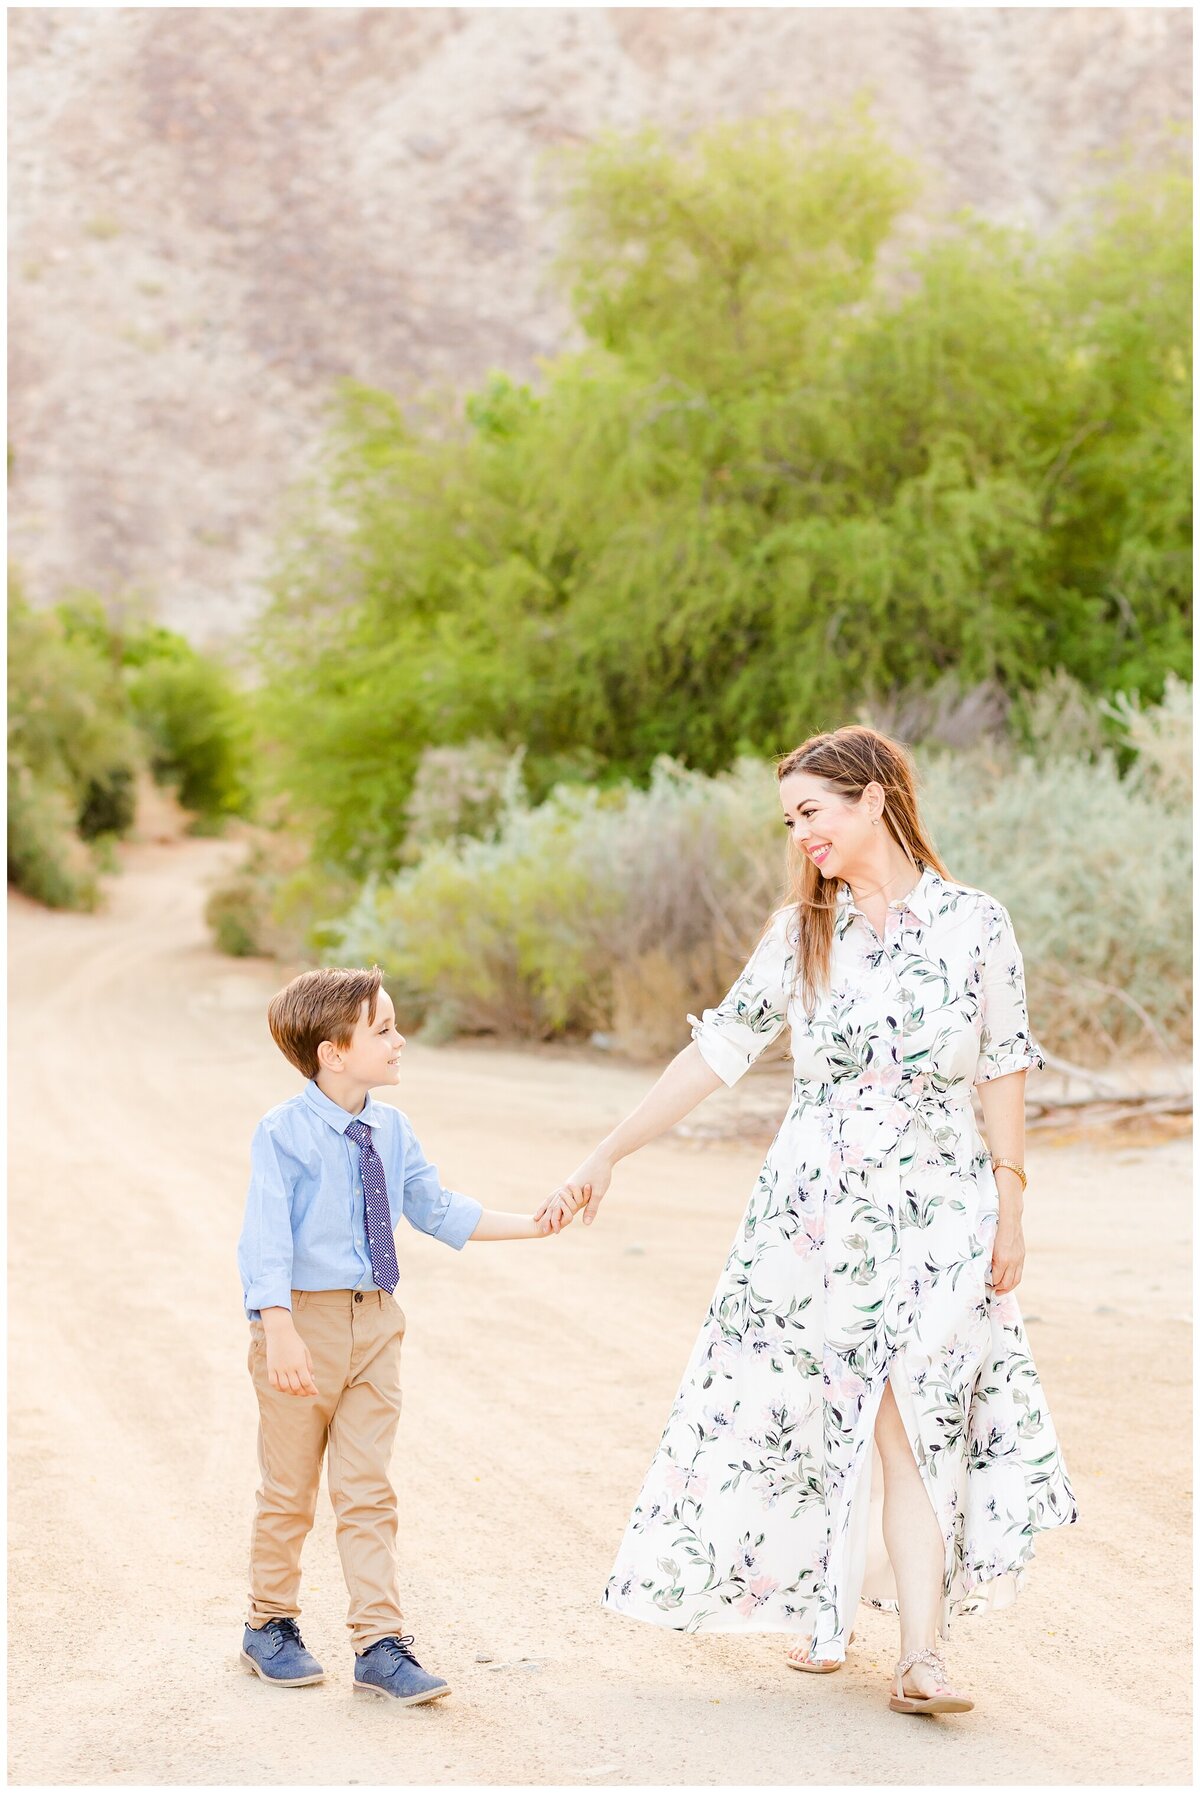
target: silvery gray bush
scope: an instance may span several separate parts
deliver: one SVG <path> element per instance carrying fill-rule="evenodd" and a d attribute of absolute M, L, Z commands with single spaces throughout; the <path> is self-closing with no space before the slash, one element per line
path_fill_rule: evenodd
<path fill-rule="evenodd" d="M 342 923 L 331 958 L 382 963 L 411 1020 L 422 1016 L 442 1038 L 456 1030 L 547 1037 L 613 1030 L 614 990 L 621 981 L 625 1042 L 642 1035 L 661 1050 L 687 1039 L 686 1008 L 715 1000 L 748 954 L 768 913 L 786 894 L 785 840 L 771 763 L 746 758 L 711 778 L 662 757 L 645 788 L 562 785 L 533 807 L 515 777 L 488 782 L 504 793 L 491 837 L 435 841 L 415 864 L 387 882 L 369 884 Z M 1027 749 L 988 734 L 957 750 L 928 744 L 916 751 L 923 811 L 950 875 L 989 891 L 1009 908 L 1023 949 L 1034 1030 L 1048 1049 L 1081 1062 L 1100 1063 L 1120 1046 L 1186 1042 L 1191 1011 L 1190 689 L 1170 680 L 1162 704 L 1144 709 L 1128 698 L 1104 707 L 1059 683 L 1034 716 Z M 1123 776 L 1113 749 L 1100 745 L 1094 715 L 1099 708 L 1120 722 L 1136 758 Z M 678 965 L 683 983 L 664 997 L 663 965 Z M 638 967 L 647 968 L 638 1015 Z M 1060 745 L 1054 726 L 1055 706 L 1064 723 Z"/>

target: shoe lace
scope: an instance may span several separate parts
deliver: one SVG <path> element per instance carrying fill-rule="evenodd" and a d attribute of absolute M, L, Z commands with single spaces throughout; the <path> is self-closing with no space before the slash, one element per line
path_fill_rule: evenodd
<path fill-rule="evenodd" d="M 271 1621 L 271 1626 L 275 1630 L 278 1641 L 276 1647 L 281 1647 L 289 1638 L 302 1648 L 303 1645 L 297 1622 L 291 1618 L 281 1618 Z"/>
<path fill-rule="evenodd" d="M 416 1661 L 412 1647 L 416 1639 L 412 1634 L 405 1636 L 393 1635 L 380 1640 L 380 1644 L 385 1650 L 390 1658 Z"/>

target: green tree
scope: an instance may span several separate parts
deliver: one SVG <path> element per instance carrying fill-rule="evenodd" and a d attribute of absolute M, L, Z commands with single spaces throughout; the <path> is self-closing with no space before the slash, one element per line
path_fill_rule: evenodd
<path fill-rule="evenodd" d="M 536 389 L 496 374 L 453 415 L 416 425 L 390 395 L 348 387 L 315 503 L 288 543 L 259 641 L 264 765 L 322 855 L 361 874 L 399 862 L 406 802 L 424 747 L 486 739 L 524 748 L 533 786 L 572 753 L 592 754 L 604 780 L 645 779 L 660 752 L 714 772 L 743 752 L 778 752 L 879 695 L 953 675 L 1021 691 L 1058 666 L 1102 693 L 1136 684 L 1154 698 L 1169 670 L 1188 672 L 1188 183 L 1175 171 L 1097 199 L 1089 229 L 1044 241 L 962 217 L 908 251 L 900 228 L 916 179 L 859 117 L 817 136 L 786 120 L 717 127 L 675 150 L 651 134 L 601 141 L 570 166 L 564 270 L 587 344 L 547 365 Z"/>

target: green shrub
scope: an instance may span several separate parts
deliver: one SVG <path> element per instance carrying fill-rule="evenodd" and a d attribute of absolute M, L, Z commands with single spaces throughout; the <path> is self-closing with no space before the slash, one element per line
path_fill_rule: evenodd
<path fill-rule="evenodd" d="M 94 862 L 75 830 L 72 800 L 64 790 L 38 781 L 30 768 L 9 760 L 7 788 L 7 837 L 8 877 L 11 883 L 30 897 L 51 907 L 91 910 L 99 898 Z"/>
<path fill-rule="evenodd" d="M 181 805 L 205 818 L 220 818 L 244 812 L 248 805 L 247 773 L 248 751 L 237 695 L 227 672 L 216 662 L 191 649 L 166 656 L 147 658 L 132 667 L 128 676 L 131 710 L 150 743 L 151 767 L 157 779 L 175 784 Z"/>
<path fill-rule="evenodd" d="M 313 861 L 308 842 L 283 827 L 267 832 L 259 831 L 239 866 L 212 888 L 204 915 L 218 949 L 235 956 L 267 956 L 289 964 L 317 963 L 336 930 L 336 917 L 346 909 L 354 894 L 354 887 L 344 876 Z"/>
<path fill-rule="evenodd" d="M 88 644 L 97 657 L 109 660 L 120 673 L 123 687 L 122 711 L 140 732 L 153 774 L 161 782 L 173 784 L 181 805 L 194 813 L 193 832 L 213 832 L 230 814 L 244 814 L 249 806 L 250 725 L 248 707 L 224 663 L 196 648 L 182 635 L 145 619 L 143 606 L 134 606 L 131 615 L 119 602 L 110 609 L 93 593 L 77 592 L 54 609 L 69 641 Z M 107 801 L 115 812 L 122 813 L 122 792 L 96 793 L 99 808 Z"/>
<path fill-rule="evenodd" d="M 194 647 L 184 636 L 145 619 L 144 606 L 106 605 L 94 594 L 81 590 L 54 608 L 68 642 L 87 645 L 97 658 L 109 660 L 122 680 L 121 712 L 140 730 L 155 779 L 174 785 L 181 805 L 196 815 L 196 832 L 210 832 L 231 814 L 243 814 L 248 807 L 249 725 L 246 705 L 224 663 Z M 122 811 L 122 792 L 97 793 L 98 808 L 108 802 L 115 812 Z"/>
<path fill-rule="evenodd" d="M 113 844 L 134 822 L 137 772 L 149 759 L 156 776 L 176 782 L 183 805 L 196 813 L 196 827 L 211 830 L 248 806 L 248 732 L 241 701 L 227 671 L 173 632 L 143 623 L 127 627 L 92 594 L 79 592 L 47 611 L 33 611 L 14 577 L 9 610 L 8 708 L 9 878 L 29 894 L 56 906 L 91 907 L 97 900 L 96 872 L 114 868 Z"/>
<path fill-rule="evenodd" d="M 233 957 L 270 956 L 265 941 L 269 918 L 262 888 L 251 876 L 234 875 L 211 893 L 206 903 L 204 917 L 217 949 Z"/>
<path fill-rule="evenodd" d="M 113 766 L 103 777 L 91 779 L 86 788 L 77 818 L 77 828 L 82 840 L 93 840 L 106 835 L 121 836 L 128 832 L 134 822 L 136 805 L 136 773 L 132 764 Z"/>
<path fill-rule="evenodd" d="M 128 825 L 133 782 L 139 757 L 138 737 L 128 718 L 119 668 L 86 632 L 76 631 L 56 612 L 33 612 L 15 580 L 10 594 L 8 652 L 8 878 L 28 894 L 52 906 L 92 907 L 97 899 L 94 861 L 81 842 Z"/>
<path fill-rule="evenodd" d="M 616 924 L 618 898 L 610 878 L 591 877 L 589 845 L 605 799 L 593 788 L 561 786 L 537 810 L 514 802 L 495 840 L 465 838 L 431 846 L 416 866 L 386 886 L 368 884 L 338 931 L 332 952 L 354 956 L 384 948 L 389 981 L 408 992 L 410 1018 L 450 1017 L 456 1030 L 513 1033 L 536 1037 L 603 1025 L 607 1011 L 603 968 L 598 978 L 589 948 Z"/>

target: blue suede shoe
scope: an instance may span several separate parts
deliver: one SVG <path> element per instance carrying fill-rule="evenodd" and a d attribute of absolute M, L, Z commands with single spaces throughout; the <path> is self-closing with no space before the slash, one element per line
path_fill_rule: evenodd
<path fill-rule="evenodd" d="M 321 1682 L 324 1678 L 324 1669 L 305 1647 L 294 1619 L 272 1619 L 259 1630 L 246 1625 L 240 1657 L 259 1678 L 278 1686 L 305 1686 Z"/>
<path fill-rule="evenodd" d="M 425 1703 L 445 1696 L 451 1691 L 447 1682 L 425 1671 L 412 1653 L 413 1637 L 390 1636 L 380 1640 L 355 1658 L 355 1687 L 390 1697 L 403 1705 Z"/>

